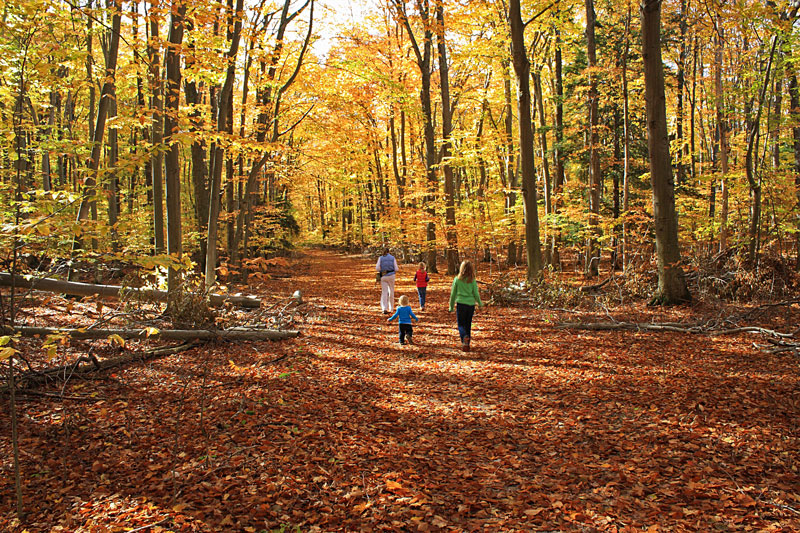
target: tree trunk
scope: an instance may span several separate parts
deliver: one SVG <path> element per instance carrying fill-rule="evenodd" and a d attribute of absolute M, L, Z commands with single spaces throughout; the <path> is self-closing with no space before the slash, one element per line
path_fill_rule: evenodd
<path fill-rule="evenodd" d="M 563 132 L 564 128 L 563 121 L 563 86 L 562 43 L 560 30 L 556 29 L 555 66 L 555 108 L 555 127 L 554 162 L 555 171 L 553 187 L 553 214 L 558 213 L 558 198 L 565 181 L 565 173 L 563 139 Z M 552 233 L 550 248 L 552 261 L 555 266 L 560 268 L 560 255 L 559 251 L 560 229 Z"/>
<path fill-rule="evenodd" d="M 224 150 L 218 141 L 213 144 L 213 164 L 211 174 L 211 186 L 209 194 L 209 214 L 207 226 L 207 245 L 205 269 L 205 283 L 207 287 L 213 286 L 216 281 L 216 271 L 219 223 L 219 216 L 222 199 L 222 191 L 221 186 L 223 165 L 225 161 Z M 241 36 L 243 0 L 237 0 L 235 13 L 229 13 L 229 19 L 232 19 L 232 29 L 229 33 L 230 48 L 226 55 L 227 62 L 226 77 L 219 98 L 217 108 L 217 132 L 223 132 L 232 129 L 232 117 L 230 113 L 232 109 L 233 87 L 235 79 L 235 59 L 237 55 Z"/>
<path fill-rule="evenodd" d="M 451 156 L 452 113 L 449 89 L 449 71 L 447 61 L 447 53 L 445 39 L 445 24 L 442 2 L 437 2 L 436 8 L 437 28 L 437 41 L 439 61 L 440 83 L 442 103 L 442 135 L 443 139 L 442 154 L 442 166 L 444 175 L 445 201 L 445 213 L 447 248 L 446 252 L 448 265 L 447 274 L 454 275 L 458 273 L 459 265 L 458 243 L 456 227 L 455 210 L 455 190 L 453 170 L 449 160 Z"/>
<path fill-rule="evenodd" d="M 527 264 L 527 280 L 532 283 L 540 277 L 542 266 L 542 260 L 539 236 L 539 227 L 534 155 L 534 144 L 531 115 L 530 66 L 524 41 L 524 25 L 521 18 L 520 0 L 509 0 L 509 20 L 511 28 L 513 66 L 516 75 L 518 91 L 518 115 L 520 138 L 520 159 L 522 171 L 522 187 L 525 210 L 525 225 Z"/>
<path fill-rule="evenodd" d="M 545 215 L 553 215 L 553 209 L 551 180 L 548 156 L 547 131 L 547 127 L 545 117 L 540 72 L 533 73 L 535 97 L 537 103 L 540 129 L 540 139 L 542 154 L 542 165 L 544 177 L 544 193 Z M 552 264 L 552 256 L 548 248 L 546 264 Z M 547 235 L 545 232 L 545 243 Z"/>
<path fill-rule="evenodd" d="M 505 169 L 506 180 L 504 187 L 505 214 L 510 219 L 510 239 L 507 249 L 507 266 L 511 268 L 517 265 L 517 235 L 515 209 L 517 198 L 515 191 L 518 186 L 518 174 L 516 167 L 513 131 L 513 121 L 512 98 L 510 67 L 508 60 L 502 59 L 504 82 L 504 98 L 505 108 L 504 113 L 505 153 L 504 164 L 501 168 L 501 173 Z"/>
<path fill-rule="evenodd" d="M 589 172 L 589 233 L 584 271 L 587 276 L 594 277 L 598 275 L 599 271 L 600 249 L 598 244 L 601 182 L 598 124 L 599 120 L 599 107 L 598 78 L 594 71 L 597 67 L 595 32 L 596 17 L 594 6 L 594 0 L 585 0 L 586 18 L 586 31 L 589 86 L 588 96 L 589 100 L 589 153 L 590 157 Z"/>
<path fill-rule="evenodd" d="M 715 62 L 715 79 L 717 126 L 716 136 L 718 140 L 720 169 L 721 170 L 720 183 L 721 200 L 720 219 L 719 252 L 725 252 L 728 247 L 728 218 L 729 196 L 727 179 L 728 165 L 727 119 L 724 106 L 722 76 L 724 53 L 724 32 L 721 15 L 717 15 L 716 21 L 717 33 L 717 42 Z M 713 204 L 710 208 L 713 223 Z M 712 190 L 712 201 L 714 196 Z"/>
<path fill-rule="evenodd" d="M 676 134 L 678 150 L 677 157 L 677 184 L 680 188 L 685 182 L 684 145 L 685 145 L 683 123 L 684 117 L 685 70 L 687 53 L 686 36 L 688 28 L 687 21 L 686 7 L 687 0 L 680 0 L 679 14 L 678 12 L 680 37 L 679 42 L 679 57 L 677 67 L 677 87 Z"/>
<path fill-rule="evenodd" d="M 751 201 L 751 213 L 749 229 L 748 256 L 751 265 L 755 265 L 757 259 L 761 211 L 761 177 L 756 175 L 756 171 L 754 163 L 754 153 L 755 143 L 760 127 L 760 121 L 763 110 L 766 93 L 771 75 L 772 65 L 779 40 L 778 36 L 774 35 L 765 73 L 760 90 L 755 117 L 746 117 L 747 133 L 747 151 L 745 157 L 745 171 L 750 189 Z M 752 99 L 747 108 L 752 110 Z"/>
<path fill-rule="evenodd" d="M 80 224 L 88 218 L 92 206 L 96 187 L 108 113 L 115 93 L 116 69 L 119 48 L 121 21 L 121 7 L 116 0 L 112 0 L 114 11 L 112 16 L 111 33 L 104 79 L 97 111 L 97 119 L 92 140 L 92 148 L 81 202 L 78 211 L 76 224 Z M 75 248 L 80 248 L 80 242 L 76 237 Z"/>
<path fill-rule="evenodd" d="M 679 248 L 677 214 L 675 209 L 674 190 L 667 129 L 666 104 L 663 68 L 660 44 L 660 30 L 661 0 L 643 0 L 641 4 L 642 32 L 642 54 L 644 66 L 648 145 L 651 180 L 653 195 L 653 209 L 656 239 L 658 275 L 658 290 L 652 301 L 664 304 L 673 304 L 691 301 L 691 296 L 687 288 L 682 268 Z"/>
<path fill-rule="evenodd" d="M 627 74 L 630 38 L 631 6 L 628 6 L 625 22 L 625 31 L 623 55 L 621 64 L 622 70 L 623 110 L 623 176 L 622 207 L 623 213 L 622 236 L 622 263 L 623 273 L 628 271 L 630 260 L 630 249 L 628 240 L 629 234 L 629 195 L 630 189 L 629 185 L 630 169 L 630 126 L 628 80 Z"/>
<path fill-rule="evenodd" d="M 161 254 L 166 250 L 164 232 L 164 216 L 163 143 L 163 125 L 161 64 L 159 49 L 160 31 L 158 21 L 159 14 L 154 12 L 154 7 L 149 14 L 150 32 L 147 48 L 149 63 L 149 77 L 152 99 L 151 106 L 153 110 L 152 121 L 152 143 L 154 150 L 150 161 L 153 211 L 154 250 L 156 255 Z"/>
<path fill-rule="evenodd" d="M 437 273 L 436 235 L 435 228 L 436 212 L 435 208 L 438 183 L 435 170 L 436 162 L 436 152 L 434 142 L 434 133 L 431 98 L 431 58 L 433 33 L 431 29 L 430 9 L 428 0 L 419 0 L 417 4 L 424 31 L 422 49 L 421 49 L 411 27 L 408 17 L 405 12 L 405 4 L 403 0 L 392 0 L 398 16 L 405 27 L 416 57 L 416 62 L 420 72 L 421 82 L 420 99 L 424 124 L 425 160 L 428 194 L 426 201 L 429 220 L 426 225 L 426 231 L 427 267 L 430 272 Z"/>
<path fill-rule="evenodd" d="M 119 235 L 117 227 L 120 212 L 119 189 L 119 178 L 117 168 L 119 157 L 119 151 L 118 132 L 117 128 L 110 128 L 108 134 L 108 148 L 109 152 L 108 163 L 108 222 L 110 227 L 111 237 L 112 251 L 118 252 L 120 248 L 119 239 Z M 113 119 L 117 116 L 117 108 L 116 91 L 112 91 L 112 100 L 109 111 L 109 117 Z"/>
<path fill-rule="evenodd" d="M 800 273 L 800 87 L 797 74 L 792 72 L 789 79 L 790 111 L 792 130 L 794 165 L 796 205 L 794 213 L 796 231 L 795 236 L 796 258 L 796 271 Z M 794 63 L 787 62 L 788 66 Z"/>
<path fill-rule="evenodd" d="M 203 118 L 199 107 L 202 102 L 197 79 L 185 79 L 184 88 L 186 103 L 193 108 L 189 115 L 190 121 L 190 131 L 195 134 L 191 147 L 191 163 L 192 181 L 195 203 L 195 216 L 197 228 L 200 235 L 200 257 L 206 257 L 207 251 L 206 245 L 209 201 L 208 169 L 206 159 L 206 144 L 202 134 L 203 128 Z M 187 74 L 191 72 L 196 60 L 194 40 L 187 45 L 189 52 L 185 59 Z M 186 20 L 187 30 L 192 31 L 194 27 L 194 22 L 191 18 Z"/>
<path fill-rule="evenodd" d="M 166 87 L 164 121 L 164 143 L 169 147 L 165 159 L 166 183 L 167 241 L 167 251 L 173 259 L 179 261 L 182 253 L 181 202 L 181 181 L 179 157 L 181 150 L 180 142 L 172 139 L 173 134 L 179 133 L 179 108 L 181 81 L 181 56 L 180 49 L 183 41 L 186 6 L 183 0 L 173 0 L 171 8 L 171 20 L 169 34 L 169 46 L 165 54 L 166 76 Z M 169 268 L 168 285 L 170 293 L 177 290 L 179 280 L 177 268 Z"/>

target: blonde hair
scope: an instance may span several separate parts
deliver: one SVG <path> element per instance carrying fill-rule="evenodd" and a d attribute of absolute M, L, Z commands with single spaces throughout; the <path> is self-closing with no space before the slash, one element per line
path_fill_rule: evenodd
<path fill-rule="evenodd" d="M 420 262 L 418 266 L 419 270 L 425 270 L 426 268 L 426 264 L 424 262 Z"/>
<path fill-rule="evenodd" d="M 406 306 L 409 304 L 409 300 L 407 296 L 405 295 L 403 295 L 399 297 L 399 305 L 402 306 Z"/>
<path fill-rule="evenodd" d="M 470 260 L 463 260 L 460 266 L 459 272 L 457 277 L 461 280 L 467 283 L 471 283 L 475 279 L 475 275 L 474 268 Z"/>

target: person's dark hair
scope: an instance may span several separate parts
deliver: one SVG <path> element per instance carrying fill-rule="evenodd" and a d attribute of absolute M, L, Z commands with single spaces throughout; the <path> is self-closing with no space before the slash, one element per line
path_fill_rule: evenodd
<path fill-rule="evenodd" d="M 384 255 L 388 255 L 390 254 L 390 250 L 388 247 L 384 249 L 383 254 Z"/>
<path fill-rule="evenodd" d="M 459 269 L 458 278 L 463 281 L 467 283 L 471 283 L 475 278 L 474 268 L 470 260 L 464 260 L 461 264 Z"/>

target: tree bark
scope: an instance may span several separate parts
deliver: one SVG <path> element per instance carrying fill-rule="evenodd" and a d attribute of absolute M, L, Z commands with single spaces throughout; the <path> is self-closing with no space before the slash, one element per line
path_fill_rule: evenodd
<path fill-rule="evenodd" d="M 790 111 L 790 115 L 792 118 L 792 132 L 794 163 L 793 167 L 795 178 L 795 192 L 796 202 L 794 210 L 795 214 L 795 225 L 796 231 L 795 235 L 796 261 L 795 270 L 800 273 L 800 87 L 797 74 L 792 72 L 789 79 Z M 786 64 L 792 65 L 791 61 Z"/>
<path fill-rule="evenodd" d="M 718 151 L 721 175 L 720 176 L 720 188 L 721 198 L 720 221 L 719 252 L 725 252 L 728 247 L 728 219 L 729 195 L 727 178 L 728 170 L 728 145 L 727 136 L 728 132 L 727 119 L 724 107 L 722 75 L 724 56 L 724 32 L 721 15 L 717 15 L 716 21 L 717 35 L 717 43 L 715 61 L 715 92 L 717 120 L 717 130 L 716 134 L 718 145 Z M 711 220 L 713 225 L 714 203 L 710 207 Z M 712 183 L 712 203 L 714 200 L 714 192 Z"/>
<path fill-rule="evenodd" d="M 545 116 L 540 74 L 537 71 L 533 76 L 535 96 L 538 110 L 540 131 L 539 134 L 542 153 L 542 163 L 544 187 L 544 196 L 545 212 L 546 216 L 553 214 L 552 188 L 548 156 L 547 131 Z M 546 264 L 552 264 L 553 257 L 548 249 Z M 545 243 L 547 240 L 547 234 L 545 231 Z"/>
<path fill-rule="evenodd" d="M 97 111 L 97 119 L 92 140 L 92 148 L 81 202 L 79 208 L 76 222 L 80 224 L 88 218 L 93 203 L 105 133 L 105 128 L 109 110 L 114 96 L 116 77 L 116 68 L 119 46 L 121 22 L 121 7 L 116 0 L 112 0 L 114 8 L 111 27 L 111 37 L 108 52 L 108 60 L 106 65 L 104 82 L 101 91 L 100 100 Z M 76 240 L 76 247 L 80 247 L 80 241 Z"/>
<path fill-rule="evenodd" d="M 601 182 L 598 126 L 599 122 L 599 107 L 598 78 L 594 71 L 597 67 L 595 31 L 596 19 L 594 4 L 594 0 L 585 0 L 586 18 L 586 32 L 589 87 L 588 95 L 589 101 L 589 154 L 590 158 L 589 171 L 589 232 L 585 262 L 585 275 L 592 277 L 597 276 L 599 272 L 600 249 L 598 244 Z"/>
<path fill-rule="evenodd" d="M 195 57 L 196 52 L 193 40 L 188 46 L 189 53 L 185 57 L 187 76 L 184 86 L 184 90 L 186 102 L 192 109 L 189 114 L 190 120 L 190 131 L 194 133 L 194 137 L 191 147 L 191 167 L 192 181 L 195 203 L 195 215 L 198 233 L 205 236 L 200 238 L 200 256 L 205 258 L 207 251 L 206 245 L 209 204 L 208 168 L 206 158 L 206 143 L 203 137 L 203 120 L 200 108 L 201 103 L 201 95 L 196 79 L 191 78 L 193 73 L 192 69 L 196 61 Z M 187 19 L 186 24 L 189 31 L 194 30 L 194 23 L 193 19 Z"/>
<path fill-rule="evenodd" d="M 772 65 L 779 39 L 776 34 L 773 39 L 765 73 L 760 90 L 755 117 L 746 117 L 747 129 L 747 149 L 745 157 L 745 171 L 751 194 L 751 213 L 749 229 L 748 258 L 751 264 L 755 265 L 757 257 L 761 214 L 761 177 L 756 175 L 756 171 L 754 163 L 754 154 L 755 140 L 758 135 L 765 97 L 772 71 Z M 753 101 L 746 107 L 751 110 Z"/>
<path fill-rule="evenodd" d="M 167 239 L 167 251 L 173 259 L 180 260 L 182 254 L 181 179 L 179 156 L 181 151 L 180 142 L 172 139 L 173 135 L 179 132 L 179 108 L 181 81 L 181 54 L 180 49 L 183 41 L 186 6 L 183 0 L 173 0 L 169 36 L 169 46 L 165 55 L 166 75 L 166 87 L 164 121 L 164 143 L 169 147 L 165 159 L 166 183 Z M 168 277 L 169 292 L 176 291 L 179 281 L 178 270 L 170 267 Z"/>
<path fill-rule="evenodd" d="M 555 170 L 553 188 L 553 214 L 558 213 L 558 198 L 565 181 L 565 172 L 563 140 L 563 132 L 564 128 L 563 119 L 563 76 L 562 43 L 560 30 L 556 29 L 556 44 L 554 57 L 555 67 L 555 138 L 553 158 Z M 559 251 L 560 229 L 552 233 L 550 248 L 550 253 L 553 264 L 560 269 L 560 255 Z"/>
<path fill-rule="evenodd" d="M 510 238 L 507 249 L 507 266 L 511 268 L 517 265 L 517 237 L 515 208 L 517 201 L 517 196 L 515 191 L 518 186 L 519 175 L 516 167 L 514 143 L 511 78 L 509 60 L 502 59 L 504 82 L 504 142 L 505 148 L 503 165 L 501 165 L 501 176 L 505 174 L 504 192 L 505 212 L 510 221 Z"/>
<path fill-rule="evenodd" d="M 629 230 L 628 220 L 629 216 L 629 195 L 630 189 L 629 185 L 630 169 L 630 126 L 628 80 L 628 61 L 630 40 L 631 5 L 628 6 L 625 22 L 625 32 L 623 54 L 621 64 L 622 69 L 623 111 L 623 180 L 622 203 L 623 216 L 622 231 L 622 262 L 623 272 L 627 272 L 630 263 Z"/>
<path fill-rule="evenodd" d="M 649 158 L 653 199 L 653 210 L 655 227 L 658 274 L 658 290 L 652 301 L 664 304 L 673 304 L 691 301 L 691 296 L 687 288 L 682 268 L 678 238 L 678 227 L 674 196 L 674 185 L 671 166 L 667 129 L 666 104 L 663 67 L 660 44 L 660 32 L 661 0 L 643 0 L 641 4 L 642 32 L 642 49 L 645 79 L 645 91 Z"/>
<path fill-rule="evenodd" d="M 222 172 L 225 161 L 224 150 L 218 140 L 213 146 L 213 164 L 211 172 L 211 186 L 209 196 L 209 214 L 207 228 L 207 247 L 205 269 L 205 282 L 207 287 L 213 286 L 216 281 L 216 271 L 219 224 L 219 217 L 222 198 Z M 219 95 L 217 111 L 217 132 L 224 132 L 232 129 L 231 107 L 236 70 L 235 58 L 238 54 L 242 24 L 242 18 L 243 0 L 237 0 L 235 13 L 229 13 L 229 19 L 233 19 L 232 30 L 228 35 L 230 46 L 226 56 L 227 63 L 225 80 Z"/>
<path fill-rule="evenodd" d="M 530 65 L 524 40 L 524 25 L 521 18 L 520 0 L 510 0 L 508 17 L 511 29 L 512 46 L 512 59 L 518 87 L 518 114 L 520 142 L 520 159 L 522 171 L 522 187 L 525 210 L 525 226 L 528 281 L 532 283 L 540 277 L 542 268 L 539 227 L 534 155 L 534 142 L 531 115 Z"/>
<path fill-rule="evenodd" d="M 452 275 L 457 274 L 459 267 L 459 260 L 455 213 L 455 190 L 453 170 L 449 160 L 451 156 L 452 111 L 451 107 L 449 84 L 449 70 L 447 62 L 447 53 L 445 39 L 445 26 L 443 5 L 440 0 L 436 6 L 438 56 L 439 60 L 440 84 L 442 103 L 442 136 L 443 140 L 442 153 L 442 165 L 444 177 L 445 199 L 445 213 L 447 248 L 446 252 L 448 265 L 447 274 Z"/>
<path fill-rule="evenodd" d="M 678 12 L 680 37 L 679 44 L 679 55 L 677 67 L 677 85 L 676 89 L 677 97 L 676 124 L 676 135 L 678 150 L 676 165 L 677 169 L 677 186 L 682 186 L 685 182 L 684 150 L 685 146 L 683 125 L 684 119 L 685 68 L 686 64 L 687 49 L 686 38 L 688 27 L 687 21 L 686 6 L 687 0 L 680 0 L 679 14 Z"/>
<path fill-rule="evenodd" d="M 428 0 L 418 0 L 417 5 L 423 28 L 423 41 L 421 49 L 410 24 L 403 0 L 393 0 L 397 14 L 407 31 L 416 59 L 421 78 L 420 100 L 422 109 L 424 128 L 425 150 L 425 160 L 428 194 L 426 200 L 428 214 L 430 218 L 426 225 L 427 265 L 429 272 L 438 273 L 437 263 L 435 221 L 436 216 L 435 203 L 438 187 L 438 182 L 435 169 L 436 163 L 435 137 L 434 133 L 431 98 L 431 61 L 433 33 L 431 29 L 430 10 Z"/>
<path fill-rule="evenodd" d="M 148 15 L 150 32 L 147 47 L 149 65 L 148 72 L 151 89 L 152 125 L 152 136 L 153 154 L 150 161 L 153 210 L 154 251 L 156 255 L 163 254 L 166 249 L 164 231 L 164 190 L 163 167 L 163 120 L 162 97 L 163 87 L 161 77 L 161 61 L 159 51 L 160 30 L 158 20 L 159 14 L 153 12 L 161 2 L 155 0 Z"/>

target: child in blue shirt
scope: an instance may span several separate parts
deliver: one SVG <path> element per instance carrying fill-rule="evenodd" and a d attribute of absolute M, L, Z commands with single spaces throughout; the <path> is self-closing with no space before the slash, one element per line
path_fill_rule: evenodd
<path fill-rule="evenodd" d="M 398 317 L 399 327 L 399 342 L 402 346 L 407 336 L 408 344 L 413 345 L 412 335 L 413 331 L 411 319 L 412 318 L 418 322 L 419 320 L 415 315 L 410 307 L 408 297 L 404 295 L 399 298 L 397 310 L 395 312 L 387 321 L 387 323 Z"/>

